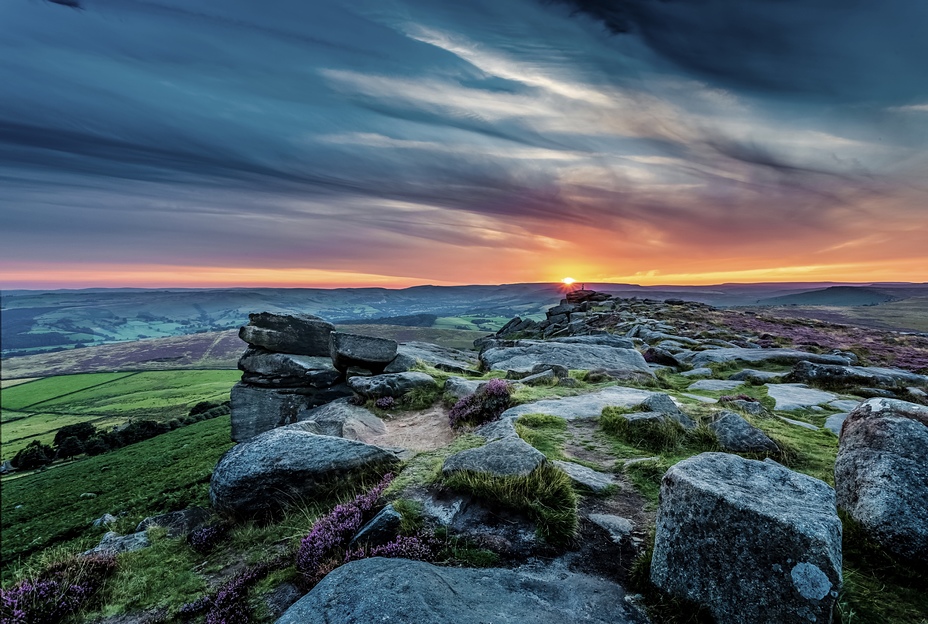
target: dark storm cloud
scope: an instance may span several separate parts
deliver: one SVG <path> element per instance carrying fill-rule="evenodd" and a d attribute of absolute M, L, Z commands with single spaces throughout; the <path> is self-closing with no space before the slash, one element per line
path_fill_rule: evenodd
<path fill-rule="evenodd" d="M 919 101 L 928 96 L 928 43 L 928 3 L 915 0 L 555 0 L 559 3 L 601 21 L 612 33 L 641 36 L 651 48 L 683 69 L 734 87 L 838 99 L 881 103 Z"/>

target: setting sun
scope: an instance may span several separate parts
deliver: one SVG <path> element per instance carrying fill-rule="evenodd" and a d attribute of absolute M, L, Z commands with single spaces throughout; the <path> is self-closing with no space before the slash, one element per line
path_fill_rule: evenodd
<path fill-rule="evenodd" d="M 566 277 L 561 280 L 563 284 L 567 285 L 571 285 L 575 283 L 575 279 L 570 277 Z"/>

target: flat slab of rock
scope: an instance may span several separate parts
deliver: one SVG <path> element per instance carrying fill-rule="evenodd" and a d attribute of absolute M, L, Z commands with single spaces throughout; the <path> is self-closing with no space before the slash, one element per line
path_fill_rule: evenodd
<path fill-rule="evenodd" d="M 695 368 L 691 370 L 682 372 L 680 374 L 681 376 L 693 378 L 706 377 L 712 377 L 714 373 L 711 368 L 703 367 Z"/>
<path fill-rule="evenodd" d="M 249 314 L 249 324 L 242 327 L 239 333 L 241 339 L 251 345 L 275 352 L 313 356 L 329 356 L 329 333 L 335 330 L 334 325 L 316 316 L 307 314 L 279 314 L 267 312 Z"/>
<path fill-rule="evenodd" d="M 892 368 L 831 365 L 804 361 L 796 364 L 786 379 L 792 382 L 832 384 L 837 385 L 858 385 L 881 388 L 903 388 L 907 386 L 928 386 L 928 376 L 916 374 L 905 370 Z"/>
<path fill-rule="evenodd" d="M 793 364 L 804 360 L 819 363 L 845 365 L 850 364 L 845 356 L 816 354 L 789 349 L 722 348 L 695 352 L 685 357 L 692 365 L 698 367 L 713 363 L 722 363 L 736 361 L 755 363 L 767 362 L 782 364 Z M 681 353 L 678 357 L 684 357 Z"/>
<path fill-rule="evenodd" d="M 360 406 L 352 405 L 346 397 L 313 409 L 301 411 L 297 416 L 297 421 L 303 424 L 302 429 L 319 435 L 332 436 L 365 442 L 387 433 L 387 429 L 383 421 L 369 410 Z"/>
<path fill-rule="evenodd" d="M 642 355 L 637 350 L 592 344 L 554 342 L 518 341 L 519 345 L 512 347 L 495 347 L 485 350 L 480 356 L 481 361 L 488 370 L 509 370 L 529 372 L 536 364 L 556 364 L 571 370 L 583 370 L 606 369 L 618 375 L 654 377 Z"/>
<path fill-rule="evenodd" d="M 369 399 L 375 399 L 383 397 L 390 397 L 399 398 L 411 391 L 419 389 L 435 389 L 437 385 L 434 379 L 426 373 L 409 371 L 409 372 L 375 375 L 367 377 L 359 376 L 348 378 L 348 386 L 362 397 Z"/>
<path fill-rule="evenodd" d="M 861 403 L 861 401 L 856 399 L 841 399 L 829 402 L 827 406 L 832 409 L 840 410 L 844 412 L 850 412 L 857 408 Z"/>
<path fill-rule="evenodd" d="M 745 369 L 729 376 L 728 379 L 736 381 L 760 383 L 775 382 L 784 377 L 787 373 L 782 373 L 756 370 L 752 369 Z"/>
<path fill-rule="evenodd" d="M 591 514 L 587 517 L 590 521 L 606 530 L 609 534 L 613 542 L 620 543 L 631 535 L 634 527 L 631 521 L 626 518 L 614 515 L 602 514 Z"/>
<path fill-rule="evenodd" d="M 840 413 L 829 416 L 824 423 L 824 429 L 833 432 L 836 436 L 840 436 L 841 429 L 849 414 L 850 413 Z"/>
<path fill-rule="evenodd" d="M 870 533 L 873 538 L 899 557 L 924 564 L 928 559 L 928 448 L 928 407 L 899 400 L 878 398 L 864 402 L 848 416 L 840 432 L 839 448 L 835 464 L 835 479 L 838 505 L 843 508 Z"/>
<path fill-rule="evenodd" d="M 775 409 L 786 411 L 801 409 L 829 402 L 838 398 L 832 393 L 810 388 L 803 384 L 767 384 L 768 395 L 775 400 Z"/>
<path fill-rule="evenodd" d="M 627 349 L 634 349 L 635 346 L 633 341 L 627 338 L 616 336 L 612 334 L 594 334 L 596 335 L 574 336 L 560 337 L 549 340 L 549 342 L 555 342 L 571 344 L 579 344 L 596 345 Z"/>
<path fill-rule="evenodd" d="M 806 422 L 798 420 L 788 418 L 778 415 L 777 418 L 782 421 L 792 425 L 815 431 L 818 431 L 820 428 L 813 424 Z"/>
<path fill-rule="evenodd" d="M 210 499 L 214 508 L 241 516 L 266 516 L 290 505 L 310 500 L 329 489 L 333 481 L 363 472 L 385 472 L 397 462 L 397 455 L 384 449 L 352 440 L 310 433 L 303 428 L 303 422 L 265 432 L 246 442 L 236 445 L 221 457 L 214 470 L 210 483 Z"/>
<path fill-rule="evenodd" d="M 238 362 L 238 368 L 245 373 L 243 380 L 249 384 L 273 387 L 299 387 L 328 388 L 338 383 L 342 375 L 335 369 L 329 356 L 323 357 L 270 352 L 264 349 L 251 347 L 246 350 Z"/>
<path fill-rule="evenodd" d="M 743 382 L 739 381 L 722 380 L 714 379 L 703 379 L 695 382 L 688 386 L 687 390 L 692 391 L 702 390 L 703 391 L 730 391 L 743 385 Z"/>
<path fill-rule="evenodd" d="M 336 369 L 342 372 L 346 371 L 351 367 L 357 367 L 369 370 L 375 374 L 382 373 L 397 355 L 398 344 L 393 340 L 343 332 L 333 331 L 329 336 L 329 354 Z"/>
<path fill-rule="evenodd" d="M 467 472 L 482 473 L 500 477 L 511 476 L 526 476 L 547 460 L 545 456 L 539 451 L 516 436 L 512 436 L 491 442 L 481 447 L 466 450 L 446 458 L 441 471 L 445 476 L 458 472 Z"/>
<path fill-rule="evenodd" d="M 575 484 L 585 487 L 597 493 L 602 492 L 615 485 L 615 481 L 613 476 L 609 474 L 600 472 L 574 462 L 570 462 L 555 460 L 552 463 L 565 472 Z"/>
<path fill-rule="evenodd" d="M 725 411 L 713 422 L 709 426 L 715 433 L 723 449 L 733 452 L 775 452 L 779 450 L 776 444 L 763 432 L 749 423 L 742 417 L 730 411 Z"/>
<path fill-rule="evenodd" d="M 624 599 L 625 593 L 621 586 L 595 577 L 554 568 L 481 569 L 444 567 L 403 559 L 370 558 L 348 563 L 331 572 L 311 591 L 286 611 L 276 624 L 364 624 L 378 622 L 436 624 L 440 623 L 471 624 L 512 624 L 530 622 L 534 624 L 563 624 L 567 622 L 589 624 L 640 624 L 645 621 Z"/>
<path fill-rule="evenodd" d="M 829 622 L 842 582 L 842 526 L 835 509 L 835 493 L 826 483 L 792 471 L 774 462 L 759 462 L 724 453 L 705 453 L 683 460 L 669 469 L 662 481 L 650 580 L 665 592 L 707 606 L 716 621 L 735 624 L 754 624 L 760 622 Z"/>

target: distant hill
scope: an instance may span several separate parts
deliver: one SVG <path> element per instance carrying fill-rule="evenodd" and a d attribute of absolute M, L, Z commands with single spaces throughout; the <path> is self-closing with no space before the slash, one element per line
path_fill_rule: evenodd
<path fill-rule="evenodd" d="M 835 306 L 852 306 L 875 305 L 897 300 L 898 298 L 889 292 L 873 287 L 832 286 L 828 288 L 776 297 L 760 299 L 757 304 L 774 306 L 781 305 L 812 305 Z"/>

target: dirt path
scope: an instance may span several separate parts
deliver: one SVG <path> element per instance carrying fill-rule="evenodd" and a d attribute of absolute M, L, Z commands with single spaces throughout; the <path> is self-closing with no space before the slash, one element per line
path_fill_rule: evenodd
<path fill-rule="evenodd" d="M 379 446 L 388 447 L 399 447 L 416 451 L 432 451 L 446 446 L 457 438 L 458 434 L 449 427 L 447 412 L 443 408 L 435 406 L 424 410 L 410 411 L 398 411 L 383 419 L 388 433 L 369 438 L 366 442 Z"/>

